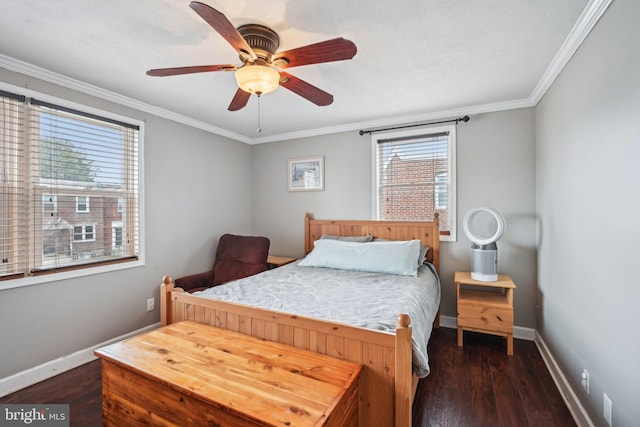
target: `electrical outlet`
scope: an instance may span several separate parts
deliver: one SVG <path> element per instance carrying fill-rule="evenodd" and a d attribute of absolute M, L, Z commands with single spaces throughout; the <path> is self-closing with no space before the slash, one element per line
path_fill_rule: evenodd
<path fill-rule="evenodd" d="M 583 387 L 588 396 L 590 393 L 590 377 L 588 371 L 584 368 L 583 371 L 581 375 L 581 383 Z"/>
<path fill-rule="evenodd" d="M 612 402 L 611 400 L 606 393 L 603 393 L 603 416 L 605 420 L 608 424 L 610 426 L 612 426 Z"/>
<path fill-rule="evenodd" d="M 153 311 L 155 306 L 155 300 L 154 298 L 150 298 L 148 299 L 147 300 L 147 311 Z"/>

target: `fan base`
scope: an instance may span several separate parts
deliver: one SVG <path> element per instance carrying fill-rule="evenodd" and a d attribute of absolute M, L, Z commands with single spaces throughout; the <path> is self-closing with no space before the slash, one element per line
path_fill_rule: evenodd
<path fill-rule="evenodd" d="M 237 28 L 238 31 L 255 53 L 260 58 L 270 63 L 272 55 L 277 51 L 280 43 L 280 39 L 277 33 L 269 27 L 257 24 L 245 24 Z M 241 55 L 241 60 L 244 60 Z"/>

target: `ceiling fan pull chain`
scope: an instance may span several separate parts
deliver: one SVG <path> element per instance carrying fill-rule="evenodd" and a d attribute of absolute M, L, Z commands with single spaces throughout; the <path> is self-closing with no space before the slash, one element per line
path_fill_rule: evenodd
<path fill-rule="evenodd" d="M 261 133 L 261 110 L 260 106 L 261 102 L 261 98 L 260 94 L 257 94 L 258 100 L 258 122 L 257 133 Z"/>

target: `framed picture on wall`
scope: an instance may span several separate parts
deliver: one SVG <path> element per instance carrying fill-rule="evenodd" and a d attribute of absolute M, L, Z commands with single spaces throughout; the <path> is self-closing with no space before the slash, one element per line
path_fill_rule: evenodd
<path fill-rule="evenodd" d="M 311 156 L 302 158 L 293 158 L 288 160 L 288 191 L 320 191 L 324 190 L 324 156 Z"/>

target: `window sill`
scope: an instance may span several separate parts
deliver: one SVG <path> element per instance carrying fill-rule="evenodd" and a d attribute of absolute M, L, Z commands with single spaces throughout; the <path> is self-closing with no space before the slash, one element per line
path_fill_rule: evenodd
<path fill-rule="evenodd" d="M 12 279 L 4 281 L 0 281 L 0 291 L 28 286 L 48 283 L 84 277 L 110 272 L 145 266 L 144 260 L 140 259 L 136 261 L 117 263 L 89 268 L 77 269 L 68 271 L 49 274 L 43 274 L 16 279 Z"/>

